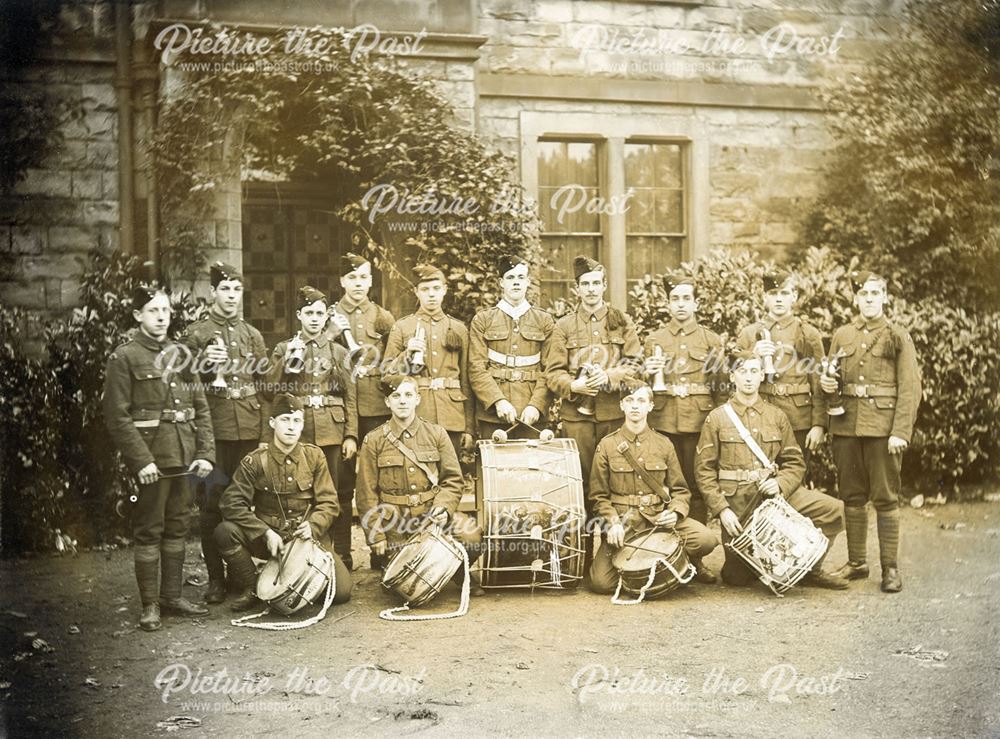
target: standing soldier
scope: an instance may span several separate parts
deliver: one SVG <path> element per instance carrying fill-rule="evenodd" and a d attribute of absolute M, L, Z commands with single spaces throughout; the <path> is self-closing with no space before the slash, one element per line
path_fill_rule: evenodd
<path fill-rule="evenodd" d="M 340 301 L 332 308 L 327 334 L 342 344 L 349 351 L 351 374 L 357 397 L 358 426 L 357 437 L 361 442 L 367 434 L 385 421 L 388 414 L 379 385 L 386 340 L 394 321 L 392 314 L 369 299 L 372 282 L 372 266 L 370 261 L 348 252 L 341 260 L 342 272 L 340 279 L 343 295 Z M 337 483 L 340 513 L 334 527 L 340 538 L 350 537 L 353 502 L 356 479 L 356 458 L 355 462 L 342 465 Z M 353 568 L 353 560 L 348 546 L 345 563 Z"/>
<path fill-rule="evenodd" d="M 263 443 L 242 460 L 231 483 L 222 495 L 220 505 L 224 518 L 214 532 L 216 543 L 226 560 L 231 576 L 240 588 L 240 594 L 229 606 L 235 612 L 248 610 L 257 600 L 255 593 L 256 571 L 251 555 L 261 559 L 279 557 L 288 541 L 294 537 L 313 539 L 324 548 L 329 550 L 329 530 L 338 513 L 338 499 L 324 451 L 312 444 L 300 442 L 305 421 L 301 399 L 288 394 L 279 394 L 270 406 L 268 443 Z M 349 570 L 338 555 L 334 553 L 335 581 L 334 604 L 349 601 L 352 585 Z"/>
<path fill-rule="evenodd" d="M 225 599 L 226 589 L 224 564 L 212 534 L 221 519 L 219 499 L 243 458 L 257 447 L 267 415 L 262 413 L 257 384 L 266 371 L 267 351 L 261 333 L 239 315 L 244 292 L 243 276 L 231 265 L 217 262 L 210 266 L 211 304 L 206 318 L 190 324 L 181 340 L 190 348 L 206 393 L 212 419 L 217 463 L 214 473 L 205 483 L 200 503 L 200 530 L 202 550 L 209 578 L 205 600 L 209 603 L 220 603 Z"/>
<path fill-rule="evenodd" d="M 762 360 L 753 355 L 735 359 L 731 376 L 734 388 L 733 398 L 709 414 L 701 432 L 697 450 L 696 473 L 710 513 L 720 519 L 724 545 L 737 536 L 742 531 L 740 520 L 758 497 L 783 496 L 794 509 L 811 520 L 832 542 L 843 527 L 841 502 L 831 496 L 801 486 L 805 471 L 803 454 L 795 439 L 789 420 L 782 411 L 761 399 L 758 391 L 763 378 Z M 756 578 L 742 560 L 727 553 L 721 576 L 728 585 L 747 585 Z M 801 581 L 803 585 L 833 589 L 845 589 L 849 584 L 841 577 L 823 572 L 821 559 Z"/>
<path fill-rule="evenodd" d="M 852 323 L 836 330 L 831 341 L 830 360 L 839 363 L 841 386 L 836 379 L 824 374 L 821 380 L 822 389 L 844 412 L 831 416 L 830 423 L 840 496 L 844 502 L 849 560 L 837 573 L 850 580 L 866 578 L 870 573 L 867 563 L 867 541 L 868 519 L 866 505 L 870 500 L 876 512 L 881 568 L 881 589 L 885 592 L 899 592 L 902 588 L 897 559 L 899 532 L 899 496 L 902 455 L 910 441 L 921 395 L 921 381 L 914 345 L 907 331 L 884 318 L 884 307 L 888 299 L 886 279 L 866 271 L 851 275 L 855 293 L 854 302 L 860 314 Z"/>
<path fill-rule="evenodd" d="M 515 439 L 534 436 L 527 427 L 538 423 L 548 410 L 549 393 L 542 367 L 542 355 L 554 327 L 554 321 L 548 312 L 531 306 L 525 298 L 529 282 L 527 262 L 519 258 L 501 257 L 498 266 L 502 298 L 496 306 L 477 313 L 470 326 L 469 379 L 477 400 L 477 415 L 480 439 L 489 439 L 495 430 L 512 426 L 518 422 L 525 424 L 511 434 Z"/>
<path fill-rule="evenodd" d="M 607 284 L 604 266 L 589 257 L 577 256 L 573 263 L 580 303 L 576 311 L 559 319 L 555 325 L 545 361 L 548 388 L 562 399 L 560 414 L 564 435 L 575 440 L 579 451 L 589 524 L 592 514 L 589 491 L 592 464 L 598 442 L 621 425 L 623 414 L 618 393 L 621 383 L 638 375 L 641 358 L 641 345 L 631 318 L 604 301 Z M 589 573 L 593 557 L 593 532 L 585 542 L 584 571 Z"/>
<path fill-rule="evenodd" d="M 667 275 L 662 279 L 668 297 L 671 322 L 648 335 L 645 345 L 645 372 L 652 382 L 654 393 L 654 410 L 650 417 L 650 425 L 670 439 L 678 455 L 685 478 L 692 492 L 689 517 L 702 523 L 707 521 L 706 505 L 699 487 L 694 467 L 699 435 L 709 412 L 727 399 L 724 347 L 721 337 L 697 322 L 697 287 L 692 279 Z"/>
<path fill-rule="evenodd" d="M 149 632 L 161 628 L 160 609 L 186 616 L 205 616 L 209 610 L 182 598 L 183 567 L 193 493 L 188 474 L 204 479 L 212 471 L 214 456 L 211 419 L 204 393 L 190 372 L 174 370 L 170 358 L 178 356 L 180 347 L 166 337 L 172 309 L 164 290 L 140 286 L 132 295 L 133 316 L 140 326 L 134 338 L 115 349 L 107 364 L 102 404 L 106 426 L 127 467 L 139 480 L 138 499 L 133 513 L 134 565 L 142 606 L 139 627 Z"/>
<path fill-rule="evenodd" d="M 328 316 L 328 303 L 326 295 L 310 286 L 301 287 L 297 314 L 301 328 L 291 340 L 280 342 L 273 351 L 268 380 L 271 392 L 287 392 L 299 398 L 304 408 L 304 426 L 301 439 L 322 448 L 338 492 L 343 484 L 343 470 L 355 455 L 357 448 L 358 422 L 355 383 L 350 373 L 348 351 L 330 340 L 324 331 Z M 337 520 L 333 529 L 334 550 L 349 569 L 353 567 L 351 552 L 351 520 L 349 515 Z M 348 510 L 351 499 L 347 496 Z"/>
<path fill-rule="evenodd" d="M 797 441 L 803 452 L 807 470 L 811 452 L 823 445 L 827 423 L 826 404 L 820 390 L 820 367 L 824 354 L 822 339 L 818 330 L 793 314 L 798 295 L 793 276 L 783 271 L 773 271 L 763 276 L 765 318 L 746 327 L 740 332 L 737 342 L 738 350 L 745 353 L 751 351 L 764 361 L 765 378 L 758 391 L 767 401 L 784 412 L 791 423 Z"/>
<path fill-rule="evenodd" d="M 417 265 L 414 270 L 417 281 L 415 292 L 419 305 L 417 312 L 399 319 L 390 331 L 386 349 L 386 361 L 396 360 L 398 373 L 416 376 L 421 398 L 417 411 L 422 419 L 438 424 L 446 429 L 458 457 L 463 449 L 471 451 L 473 447 L 474 419 L 473 401 L 467 373 L 469 335 L 464 323 L 443 313 L 443 303 L 447 290 L 443 271 L 431 265 Z"/>
<path fill-rule="evenodd" d="M 621 406 L 626 418 L 621 428 L 601 440 L 596 451 L 590 482 L 590 496 L 595 515 L 602 519 L 607 531 L 607 546 L 602 546 L 595 557 L 590 573 L 590 587 L 595 593 L 613 593 L 618 577 L 612 564 L 613 550 L 621 547 L 628 536 L 657 526 L 673 529 L 681 540 L 701 582 L 714 582 L 703 570 L 702 557 L 709 555 L 720 542 L 703 524 L 688 517 L 690 497 L 673 445 L 666 437 L 651 430 L 646 420 L 653 407 L 653 393 L 647 385 L 640 385 L 634 389 L 623 385 Z"/>
<path fill-rule="evenodd" d="M 386 405 L 392 413 L 390 420 L 365 437 L 359 453 L 357 487 L 357 502 L 361 523 L 372 551 L 372 568 L 384 568 L 387 558 L 395 554 L 424 520 L 448 528 L 469 554 L 470 564 L 479 557 L 482 533 L 475 520 L 457 510 L 463 492 L 463 477 L 452 441 L 444 427 L 418 417 L 417 410 L 423 398 L 418 379 L 410 376 L 386 376 L 382 384 Z M 480 595 L 484 592 L 473 576 L 470 586 L 473 594 Z"/>

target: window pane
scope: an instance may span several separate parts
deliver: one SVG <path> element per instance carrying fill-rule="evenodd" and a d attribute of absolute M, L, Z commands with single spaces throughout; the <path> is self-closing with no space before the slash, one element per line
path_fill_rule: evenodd
<path fill-rule="evenodd" d="M 626 211 L 626 229 L 628 233 L 653 233 L 657 231 L 655 223 L 654 194 L 653 190 L 635 190 L 628 201 L 628 207 Z"/>
<path fill-rule="evenodd" d="M 678 267 L 681 263 L 683 239 L 675 237 L 647 237 L 629 236 L 627 240 L 627 280 L 634 281 L 640 279 L 647 274 L 659 274 L 669 269 Z"/>
<path fill-rule="evenodd" d="M 651 145 L 641 144 L 627 144 L 625 148 L 626 181 L 627 186 L 640 187 L 651 187 L 655 185 L 653 162 L 651 154 Z"/>
<path fill-rule="evenodd" d="M 679 190 L 656 190 L 655 198 L 656 228 L 652 230 L 659 233 L 684 233 L 683 207 L 683 192 Z"/>
<path fill-rule="evenodd" d="M 655 158 L 656 186 L 660 187 L 677 188 L 683 187 L 682 176 L 682 170 L 681 149 L 679 145 L 671 144 L 657 144 L 652 147 L 655 151 Z"/>

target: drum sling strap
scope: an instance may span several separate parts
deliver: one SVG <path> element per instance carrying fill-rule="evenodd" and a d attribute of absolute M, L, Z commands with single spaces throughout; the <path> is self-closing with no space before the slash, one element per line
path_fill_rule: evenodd
<path fill-rule="evenodd" d="M 323 620 L 335 597 L 336 579 L 336 570 L 332 553 L 329 557 L 330 566 L 327 587 L 322 606 L 319 612 L 310 618 L 294 622 L 288 621 L 264 623 L 251 623 L 249 622 L 267 614 L 270 608 L 257 613 L 230 620 L 233 626 L 275 631 L 295 630 L 308 627 Z M 265 448 L 260 459 L 263 476 L 273 484 L 269 477 L 269 467 L 267 459 L 270 452 Z M 283 519 L 287 521 L 279 495 L 278 500 Z M 306 509 L 302 520 L 306 520 L 312 506 Z M 279 560 L 279 576 L 281 571 Z M 276 489 L 274 495 L 278 495 Z"/>
<path fill-rule="evenodd" d="M 765 468 L 775 471 L 777 468 L 774 462 L 770 460 L 742 422 L 729 401 L 722 406 L 728 418 L 732 422 L 741 438 L 751 451 Z M 753 511 L 762 500 L 762 495 L 759 489 L 749 505 L 740 520 L 741 525 L 745 525 Z"/>
<path fill-rule="evenodd" d="M 385 434 L 387 440 L 397 448 L 410 462 L 416 466 L 427 476 L 432 488 L 436 488 L 439 482 L 439 478 L 438 474 L 417 458 L 415 453 L 407 446 L 387 428 Z"/>

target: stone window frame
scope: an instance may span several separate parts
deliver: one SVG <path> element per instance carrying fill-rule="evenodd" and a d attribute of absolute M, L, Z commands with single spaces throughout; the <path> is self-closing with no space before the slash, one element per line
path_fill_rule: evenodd
<path fill-rule="evenodd" d="M 647 113 L 543 112 L 521 111 L 520 116 L 520 173 L 522 187 L 534 198 L 538 192 L 538 142 L 543 139 L 599 140 L 600 195 L 606 198 L 624 194 L 625 173 L 624 148 L 626 141 L 646 140 L 682 144 L 685 150 L 685 174 L 688 189 L 685 206 L 688 235 L 682 259 L 688 262 L 709 250 L 709 141 L 705 126 L 692 114 L 684 115 Z M 601 259 L 608 271 L 608 301 L 623 310 L 627 307 L 627 266 L 625 213 L 601 215 L 602 247 Z"/>

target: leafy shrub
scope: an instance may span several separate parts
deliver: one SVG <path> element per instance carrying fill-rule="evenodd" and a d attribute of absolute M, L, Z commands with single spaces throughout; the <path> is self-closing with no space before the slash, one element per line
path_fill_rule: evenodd
<path fill-rule="evenodd" d="M 1000 470 L 1000 442 L 994 432 L 1000 423 L 1000 401 L 996 395 L 1000 382 L 1000 360 L 994 348 L 1000 344 L 1000 313 L 970 313 L 933 298 L 910 304 L 894 297 L 887 310 L 888 317 L 911 332 L 923 377 L 923 398 L 904 467 L 904 480 L 915 488 L 955 492 L 960 483 L 973 483 L 994 478 Z M 763 305 L 761 277 L 774 263 L 756 261 L 751 253 L 719 250 L 682 266 L 681 272 L 696 279 L 699 291 L 699 321 L 725 337 L 730 352 L 740 329 L 758 317 Z M 857 262 L 837 258 L 830 250 L 811 248 L 803 252 L 795 270 L 800 294 L 796 312 L 820 331 L 827 345 L 834 330 L 855 317 L 848 275 Z M 659 275 L 647 277 L 630 292 L 631 312 L 643 336 L 669 320 L 667 298 Z M 835 479 L 828 448 L 812 456 L 812 478 L 819 486 L 830 487 Z"/>
<path fill-rule="evenodd" d="M 0 462 L 4 471 L 2 531 L 3 549 L 18 551 L 51 547 L 53 530 L 58 528 L 85 543 L 105 542 L 124 532 L 124 522 L 114 511 L 119 498 L 130 493 L 134 484 L 121 463 L 105 429 L 100 406 L 106 362 L 111 352 L 134 332 L 130 294 L 145 274 L 140 260 L 117 253 L 109 256 L 96 251 L 81 284 L 81 305 L 66 318 L 42 326 L 25 311 L 14 308 L 0 309 L 0 431 L 4 456 Z M 206 309 L 187 294 L 171 296 L 175 311 L 170 331 L 175 335 Z M 44 339 L 45 353 L 34 354 L 30 350 L 40 336 Z"/>

